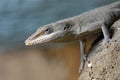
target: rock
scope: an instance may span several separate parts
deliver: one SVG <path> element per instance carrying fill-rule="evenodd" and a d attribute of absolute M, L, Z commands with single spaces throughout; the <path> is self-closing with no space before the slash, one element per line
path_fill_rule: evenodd
<path fill-rule="evenodd" d="M 94 44 L 90 52 L 89 51 L 89 55 L 84 67 L 84 69 L 81 74 L 78 80 L 120 80 L 120 20 L 119 20 L 115 22 L 111 27 L 110 33 L 112 33 L 112 37 L 110 41 L 110 42 L 103 44 L 103 42 L 102 41 L 96 42 L 98 43 Z"/>

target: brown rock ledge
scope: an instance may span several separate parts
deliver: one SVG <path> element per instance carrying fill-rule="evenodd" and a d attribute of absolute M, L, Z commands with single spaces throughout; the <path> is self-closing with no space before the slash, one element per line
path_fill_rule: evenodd
<path fill-rule="evenodd" d="M 113 30 L 111 41 L 105 44 L 101 43 L 103 42 L 101 41 L 98 43 L 94 45 L 89 54 L 88 59 L 85 64 L 84 71 L 83 69 L 81 76 L 80 74 L 79 80 L 120 80 L 120 20 L 116 21 L 111 27 L 111 31 L 109 32 L 112 32 Z"/>

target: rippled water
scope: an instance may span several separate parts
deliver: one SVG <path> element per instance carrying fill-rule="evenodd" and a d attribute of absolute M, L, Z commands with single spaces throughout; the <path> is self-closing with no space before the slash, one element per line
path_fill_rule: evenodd
<path fill-rule="evenodd" d="M 117 0 L 0 0 L 0 41 L 1 47 L 10 46 L 14 45 L 15 44 L 24 44 L 24 40 L 38 28 L 38 27 L 48 23 L 52 22 L 66 18 L 77 15 L 83 12 L 101 5 L 107 4 L 114 1 L 119 1 Z"/>

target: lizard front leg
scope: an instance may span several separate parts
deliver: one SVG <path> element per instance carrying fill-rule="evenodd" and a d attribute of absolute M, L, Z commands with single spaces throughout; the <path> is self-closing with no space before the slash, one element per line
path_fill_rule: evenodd
<path fill-rule="evenodd" d="M 103 23 L 101 27 L 103 34 L 105 43 L 106 41 L 107 43 L 110 39 L 110 36 L 108 28 L 107 28 Z"/>
<path fill-rule="evenodd" d="M 97 32 L 97 29 L 101 29 L 104 37 L 104 41 L 106 42 L 110 40 L 110 36 L 108 28 L 109 27 L 105 25 L 105 21 L 103 20 L 104 21 L 99 21 L 86 25 L 89 27 L 85 30 L 91 33 L 94 32 L 98 33 Z"/>
<path fill-rule="evenodd" d="M 80 40 L 80 49 L 81 57 L 79 69 L 79 73 L 82 69 L 83 71 L 83 67 L 86 60 L 85 48 L 86 44 L 85 45 L 85 40 Z"/>
<path fill-rule="evenodd" d="M 91 32 L 93 32 L 98 30 L 96 29 L 101 29 L 104 37 L 104 41 L 106 42 L 109 41 L 110 37 L 109 32 L 107 26 L 105 26 L 104 21 L 97 21 L 99 22 L 92 23 L 88 25 L 86 25 L 90 27 L 86 29 L 86 31 Z M 85 53 L 86 44 L 85 40 L 82 40 L 81 38 L 80 43 L 80 48 L 81 58 L 79 70 L 80 73 L 80 70 L 83 70 L 83 67 L 86 60 L 86 56 L 87 57 Z M 93 37 L 98 37 L 96 35 Z M 96 32 L 96 33 L 97 33 L 98 32 Z"/>

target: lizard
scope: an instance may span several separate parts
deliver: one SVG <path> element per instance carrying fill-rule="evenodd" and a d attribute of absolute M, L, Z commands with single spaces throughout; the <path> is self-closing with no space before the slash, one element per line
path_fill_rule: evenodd
<path fill-rule="evenodd" d="M 76 16 L 61 20 L 45 25 L 37 29 L 38 30 L 25 40 L 25 44 L 28 45 L 33 45 L 45 43 L 54 43 L 75 41 L 79 41 L 80 45 L 80 52 L 81 56 L 80 63 L 79 71 L 83 70 L 86 59 L 87 58 L 85 50 L 86 43 L 85 42 L 86 39 L 89 40 L 91 36 L 96 37 L 96 39 L 99 34 L 103 34 L 104 39 L 103 42 L 107 43 L 110 39 L 110 34 L 109 29 L 112 24 L 117 20 L 120 18 L 120 1 L 119 1 L 106 5 L 96 8 L 93 9 Z"/>

